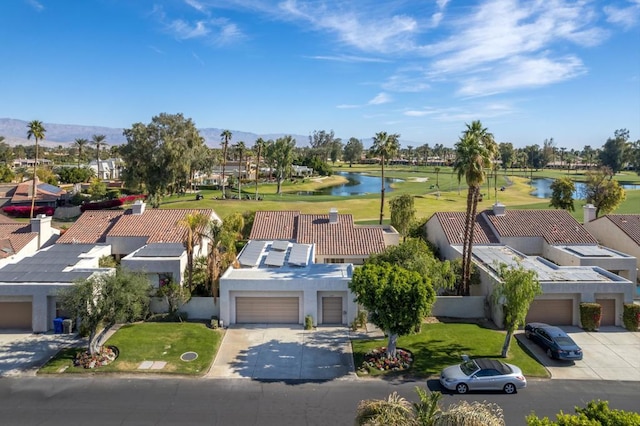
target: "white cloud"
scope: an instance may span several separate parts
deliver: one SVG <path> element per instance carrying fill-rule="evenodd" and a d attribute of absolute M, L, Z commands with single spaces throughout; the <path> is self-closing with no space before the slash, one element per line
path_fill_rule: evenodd
<path fill-rule="evenodd" d="M 199 21 L 192 24 L 183 20 L 179 19 L 173 21 L 169 23 L 167 27 L 170 32 L 177 38 L 182 40 L 187 39 L 203 37 L 208 35 L 211 31 L 207 26 L 207 24 L 203 21 Z"/>
<path fill-rule="evenodd" d="M 36 0 L 27 0 L 26 2 L 34 9 L 38 12 L 40 12 L 44 10 L 45 9 L 43 5 L 39 2 Z"/>
<path fill-rule="evenodd" d="M 607 22 L 617 25 L 621 25 L 625 29 L 629 29 L 637 25 L 640 20 L 640 0 L 630 2 L 632 3 L 626 7 L 605 6 L 603 10 L 607 16 Z"/>
<path fill-rule="evenodd" d="M 387 94 L 383 92 L 381 92 L 373 98 L 368 102 L 368 105 L 379 105 L 391 102 L 391 97 Z"/>
<path fill-rule="evenodd" d="M 204 4 L 196 0 L 184 0 L 185 3 L 198 11 L 203 13 L 207 13 L 207 9 Z"/>
<path fill-rule="evenodd" d="M 312 59 L 341 62 L 356 63 L 360 62 L 369 63 L 386 63 L 391 61 L 379 58 L 366 57 L 349 55 L 317 55 L 308 57 Z"/>
<path fill-rule="evenodd" d="M 340 104 L 342 105 L 337 105 L 336 108 L 341 109 L 353 109 L 362 107 L 360 105 L 348 104 Z"/>
<path fill-rule="evenodd" d="M 421 117 L 429 115 L 433 115 L 436 111 L 426 110 L 409 110 L 402 113 L 405 115 L 411 117 Z"/>
<path fill-rule="evenodd" d="M 148 48 L 154 51 L 159 54 L 165 54 L 165 52 L 155 46 L 151 45 L 149 45 Z"/>
<path fill-rule="evenodd" d="M 414 93 L 427 91 L 431 87 L 428 81 L 425 70 L 418 68 L 413 69 L 406 69 L 398 70 L 395 75 L 390 76 L 382 85 L 382 89 L 395 92 L 412 92 Z"/>

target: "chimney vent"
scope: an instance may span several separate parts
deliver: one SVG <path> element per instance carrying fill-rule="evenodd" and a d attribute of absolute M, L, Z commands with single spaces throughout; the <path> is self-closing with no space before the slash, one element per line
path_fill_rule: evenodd
<path fill-rule="evenodd" d="M 585 224 L 590 222 L 596 219 L 596 218 L 595 214 L 596 210 L 595 206 L 592 204 L 586 204 L 583 208 L 583 223 Z"/>
<path fill-rule="evenodd" d="M 506 207 L 504 204 L 497 202 L 493 205 L 493 212 L 495 216 L 504 216 L 506 212 Z"/>
<path fill-rule="evenodd" d="M 335 208 L 331 208 L 329 214 L 329 223 L 338 223 L 338 210 Z"/>
<path fill-rule="evenodd" d="M 137 215 L 141 215 L 144 213 L 146 205 L 142 200 L 136 200 L 132 206 L 132 214 Z"/>

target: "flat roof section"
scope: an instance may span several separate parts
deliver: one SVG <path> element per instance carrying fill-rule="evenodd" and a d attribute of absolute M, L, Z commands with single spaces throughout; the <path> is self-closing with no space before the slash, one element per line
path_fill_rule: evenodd
<path fill-rule="evenodd" d="M 598 246 L 559 246 L 559 248 L 563 249 L 581 257 L 618 258 L 628 258 L 629 256 L 612 250 L 604 247 Z"/>

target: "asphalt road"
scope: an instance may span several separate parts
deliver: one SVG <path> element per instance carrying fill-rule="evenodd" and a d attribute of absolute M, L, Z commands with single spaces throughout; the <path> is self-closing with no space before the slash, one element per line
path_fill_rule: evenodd
<path fill-rule="evenodd" d="M 213 380 L 201 379 L 93 377 L 71 378 L 22 377 L 0 379 L 0 425 L 203 425 L 352 425 L 358 402 L 363 399 L 383 398 L 395 390 L 411 401 L 416 401 L 415 385 L 425 386 L 424 382 L 391 383 L 380 380 L 346 380 L 317 383 L 258 382 L 246 379 L 225 379 Z M 561 410 L 572 413 L 575 405 L 583 406 L 592 399 L 607 399 L 613 409 L 638 410 L 638 382 L 560 381 L 541 380 L 530 382 L 527 388 L 514 395 L 495 393 L 468 394 L 463 396 L 447 394 L 441 400 L 445 406 L 463 399 L 494 402 L 502 407 L 507 425 L 524 425 L 526 415 L 532 411 L 539 415 L 554 417 Z M 439 389 L 436 381 L 428 384 L 434 390 Z"/>

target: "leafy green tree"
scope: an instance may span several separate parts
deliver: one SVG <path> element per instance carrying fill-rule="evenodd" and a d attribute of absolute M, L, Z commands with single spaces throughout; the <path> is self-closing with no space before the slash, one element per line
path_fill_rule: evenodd
<path fill-rule="evenodd" d="M 178 317 L 177 313 L 181 306 L 189 300 L 191 296 L 189 289 L 181 286 L 171 280 L 160 287 L 159 287 L 155 295 L 164 299 L 168 306 L 169 315 L 173 318 Z"/>
<path fill-rule="evenodd" d="M 410 194 L 403 194 L 392 199 L 390 203 L 391 217 L 391 225 L 406 239 L 409 230 L 412 222 L 415 220 L 415 212 L 416 214 L 414 199 Z"/>
<path fill-rule="evenodd" d="M 635 426 L 640 425 L 640 413 L 621 410 L 613 410 L 609 408 L 607 401 L 596 400 L 588 402 L 586 408 L 575 407 L 576 414 L 566 414 L 561 412 L 556 416 L 557 420 L 551 420 L 547 417 L 540 419 L 533 413 L 526 417 L 527 426 Z"/>
<path fill-rule="evenodd" d="M 395 156 L 398 152 L 400 147 L 399 142 L 400 134 L 387 134 L 387 132 L 377 132 L 373 139 L 373 145 L 371 149 L 372 154 L 379 156 L 381 165 L 381 194 L 380 217 L 379 224 L 382 225 L 384 217 L 385 184 L 386 186 L 384 171 L 385 162 Z"/>
<path fill-rule="evenodd" d="M 554 180 L 550 187 L 552 191 L 550 206 L 559 209 L 574 211 L 574 203 L 573 194 L 575 190 L 575 184 L 569 177 L 565 177 Z"/>
<path fill-rule="evenodd" d="M 78 168 L 80 168 L 81 161 L 83 157 L 84 151 L 84 150 L 89 143 L 88 139 L 82 138 L 76 138 L 74 142 L 74 144 L 78 151 Z"/>
<path fill-rule="evenodd" d="M 15 175 L 11 167 L 10 167 L 6 164 L 0 164 L 0 182 L 4 182 L 5 183 L 14 181 Z"/>
<path fill-rule="evenodd" d="M 232 132 L 229 130 L 224 130 L 220 135 L 222 141 L 221 144 L 223 148 L 222 159 L 221 187 L 222 189 L 222 199 L 226 198 L 225 187 L 225 172 L 227 157 L 227 152 L 229 145 L 229 143 L 232 138 Z"/>
<path fill-rule="evenodd" d="M 127 143 L 119 148 L 126 167 L 123 172 L 124 180 L 128 187 L 143 190 L 149 195 L 148 199 L 153 207 L 157 207 L 162 197 L 167 193 L 171 194 L 188 187 L 196 164 L 200 164 L 198 156 L 204 153 L 204 141 L 191 119 L 185 119 L 182 114 L 163 114 L 153 117 L 151 122 L 147 125 L 136 123 L 129 129 L 125 129 L 123 133 L 127 139 Z"/>
<path fill-rule="evenodd" d="M 345 146 L 343 152 L 343 159 L 349 163 L 349 167 L 352 167 L 353 163 L 359 161 L 362 155 L 364 148 L 362 142 L 358 139 L 354 137 L 351 137 Z"/>
<path fill-rule="evenodd" d="M 38 144 L 39 140 L 44 140 L 46 131 L 41 121 L 33 120 L 27 125 L 28 129 L 27 134 L 27 138 L 31 139 L 32 136 L 35 140 L 35 150 L 34 169 L 32 186 L 30 218 L 33 218 L 35 206 L 35 201 L 37 197 L 37 191 L 36 182 L 38 159 Z"/>
<path fill-rule="evenodd" d="M 605 143 L 599 155 L 599 158 L 602 165 L 609 168 L 615 174 L 619 172 L 624 167 L 626 155 L 626 152 L 628 148 L 627 142 L 629 138 L 629 131 L 626 129 L 619 129 L 614 132 L 614 138 L 609 138 Z"/>
<path fill-rule="evenodd" d="M 613 171 L 603 166 L 602 168 L 587 172 L 587 177 L 584 190 L 584 197 L 587 202 L 593 204 L 596 209 L 595 213 L 597 218 L 601 212 L 607 213 L 611 212 L 619 206 L 626 197 L 624 189 L 620 186 L 616 180 L 613 180 Z"/>
<path fill-rule="evenodd" d="M 265 150 L 267 143 L 263 139 L 259 137 L 255 142 L 253 149 L 256 153 L 257 157 L 256 164 L 255 187 L 255 199 L 258 200 L 258 186 L 260 170 L 261 156 Z"/>
<path fill-rule="evenodd" d="M 334 165 L 340 158 L 342 153 L 343 145 L 341 138 L 337 138 L 332 141 L 330 148 L 329 155 L 330 159 Z"/>
<path fill-rule="evenodd" d="M 209 225 L 210 217 L 202 213 L 193 211 L 193 212 L 188 214 L 178 222 L 178 226 L 182 227 L 185 231 L 184 242 L 187 254 L 187 286 L 190 291 L 193 289 L 193 277 L 194 249 L 195 245 L 200 244 L 202 232 Z"/>
<path fill-rule="evenodd" d="M 99 343 L 108 330 L 117 323 L 122 323 L 140 320 L 146 317 L 149 311 L 149 305 L 151 285 L 145 273 L 128 271 L 124 269 L 119 269 L 112 273 L 95 274 L 62 290 L 58 295 L 64 310 L 74 317 L 79 318 L 82 325 L 89 332 L 88 351 L 92 356 L 100 352 Z M 104 327 L 102 332 L 98 334 L 98 330 L 100 326 Z"/>
<path fill-rule="evenodd" d="M 58 167 L 55 171 L 58 176 L 59 176 L 60 182 L 70 184 L 87 182 L 96 175 L 93 170 L 87 167 Z"/>
<path fill-rule="evenodd" d="M 273 143 L 268 145 L 267 149 L 266 156 L 275 173 L 277 184 L 277 194 L 282 194 L 282 183 L 290 173 L 293 160 L 293 152 L 296 141 L 292 136 L 286 134 L 286 136 L 279 138 Z"/>
<path fill-rule="evenodd" d="M 542 289 L 537 277 L 537 273 L 533 270 L 525 269 L 521 264 L 514 267 L 508 267 L 504 264 L 501 264 L 499 270 L 500 282 L 495 286 L 493 294 L 494 301 L 502 306 L 504 317 L 504 326 L 507 331 L 501 355 L 505 359 L 507 356 L 513 334 L 517 330 L 520 325 L 524 324 L 527 313 L 532 302 L 536 296 L 542 294 Z"/>
<path fill-rule="evenodd" d="M 328 132 L 324 130 L 319 131 L 315 130 L 309 137 L 309 144 L 311 148 L 311 153 L 312 157 L 319 159 L 323 162 L 326 162 L 334 145 L 335 137 L 334 131 L 332 130 Z"/>
<path fill-rule="evenodd" d="M 473 121 L 471 125 L 467 124 L 467 128 L 460 139 L 456 144 L 456 159 L 453 171 L 457 173 L 459 183 L 464 176 L 468 186 L 466 216 L 463 243 L 463 261 L 462 284 L 458 291 L 458 295 L 468 295 L 471 275 L 471 265 L 473 238 L 476 220 L 477 207 L 480 196 L 480 188 L 486 177 L 486 168 L 490 166 L 497 149 L 492 135 L 482 125 L 480 121 Z"/>
<path fill-rule="evenodd" d="M 0 135 L 0 162 L 2 162 L 8 165 L 10 164 L 14 157 L 14 152 L 12 148 L 8 143 L 4 142 L 4 137 Z"/>
<path fill-rule="evenodd" d="M 88 191 L 91 196 L 92 200 L 102 200 L 106 198 L 107 192 L 107 186 L 103 181 L 99 179 L 94 177 L 91 181 Z"/>
<path fill-rule="evenodd" d="M 637 174 L 640 175 L 640 140 L 635 141 L 629 144 L 629 150 L 630 162 Z"/>
<path fill-rule="evenodd" d="M 509 167 L 511 167 L 515 160 L 515 151 L 512 143 L 500 143 L 498 146 L 499 153 L 501 162 L 502 162 L 502 166 L 505 171 L 506 172 Z"/>
<path fill-rule="evenodd" d="M 436 297 L 429 278 L 396 265 L 366 263 L 365 265 L 355 270 L 348 288 L 356 295 L 356 301 L 364 306 L 370 314 L 371 322 L 388 334 L 387 357 L 396 357 L 397 340 L 399 335 L 409 334 L 419 327 L 425 317 L 430 313 L 431 307 Z"/>

